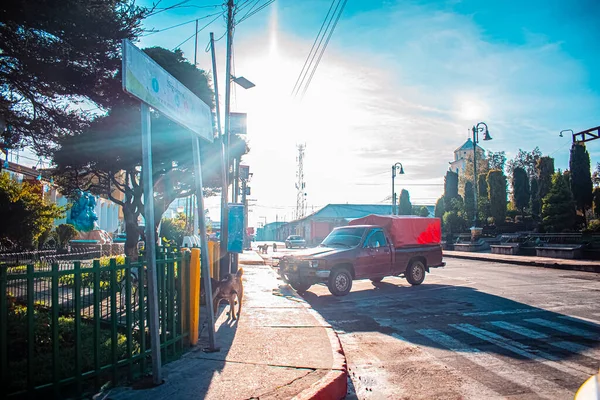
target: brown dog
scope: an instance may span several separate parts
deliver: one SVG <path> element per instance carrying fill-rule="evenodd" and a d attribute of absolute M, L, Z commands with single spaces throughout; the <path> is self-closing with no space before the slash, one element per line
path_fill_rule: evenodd
<path fill-rule="evenodd" d="M 223 300 L 228 300 L 230 307 L 230 311 L 232 320 L 236 320 L 240 316 L 241 312 L 244 291 L 243 286 L 242 277 L 244 272 L 242 268 L 239 268 L 236 274 L 229 274 L 222 280 L 218 281 L 211 278 L 213 297 L 213 307 L 215 315 L 217 316 L 219 303 Z M 238 307 L 237 316 L 235 310 L 235 297 L 237 296 Z"/>

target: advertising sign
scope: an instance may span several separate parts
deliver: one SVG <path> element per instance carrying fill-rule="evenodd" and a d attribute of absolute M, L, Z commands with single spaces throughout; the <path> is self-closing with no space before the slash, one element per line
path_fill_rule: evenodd
<path fill-rule="evenodd" d="M 236 134 L 247 135 L 247 113 L 240 113 L 230 112 L 230 130 L 231 134 Z"/>
<path fill-rule="evenodd" d="M 243 253 L 244 231 L 244 204 L 229 204 L 228 209 L 228 234 L 227 251 L 234 253 Z"/>
<path fill-rule="evenodd" d="M 211 110 L 206 104 L 147 55 L 128 40 L 123 40 L 123 78 L 122 82 L 124 90 L 180 125 L 192 131 L 205 140 L 212 142 L 214 136 Z"/>

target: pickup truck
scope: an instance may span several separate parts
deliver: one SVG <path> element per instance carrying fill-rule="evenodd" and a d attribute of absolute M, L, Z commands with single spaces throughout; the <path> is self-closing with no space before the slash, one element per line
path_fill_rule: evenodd
<path fill-rule="evenodd" d="M 314 284 L 325 283 L 334 296 L 343 296 L 349 293 L 352 287 L 352 281 L 358 279 L 369 279 L 377 284 L 386 276 L 404 276 L 411 285 L 419 285 L 424 281 L 425 275 L 431 268 L 444 266 L 440 241 L 441 236 L 440 221 L 436 218 L 388 216 L 377 216 L 373 215 L 351 222 L 350 226 L 335 228 L 318 247 L 285 256 L 279 262 L 279 273 L 283 279 L 299 292 L 304 292 Z"/>

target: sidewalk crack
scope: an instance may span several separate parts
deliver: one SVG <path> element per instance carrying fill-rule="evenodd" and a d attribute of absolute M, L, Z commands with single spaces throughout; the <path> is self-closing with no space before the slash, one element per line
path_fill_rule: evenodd
<path fill-rule="evenodd" d="M 278 391 L 280 389 L 291 385 L 295 382 L 304 378 L 315 371 L 316 370 L 311 370 L 309 371 L 308 371 L 304 374 L 298 377 L 294 378 L 294 379 L 267 392 L 260 394 L 257 396 L 253 396 L 247 399 L 248 400 L 256 400 L 274 393 Z"/>

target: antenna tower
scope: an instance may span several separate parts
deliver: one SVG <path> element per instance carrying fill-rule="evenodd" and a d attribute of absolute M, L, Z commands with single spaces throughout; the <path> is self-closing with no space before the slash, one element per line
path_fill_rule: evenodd
<path fill-rule="evenodd" d="M 295 214 L 295 219 L 299 219 L 303 218 L 306 214 L 306 209 L 307 205 L 306 200 L 306 194 L 305 189 L 306 185 L 304 179 L 304 173 L 303 166 L 305 154 L 306 144 L 300 144 L 296 146 L 298 150 L 297 163 L 297 174 L 296 172 L 297 180 L 295 186 L 297 190 L 297 202 Z"/>

